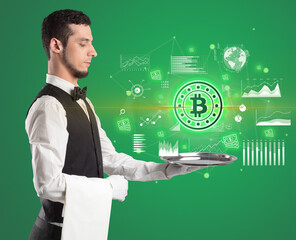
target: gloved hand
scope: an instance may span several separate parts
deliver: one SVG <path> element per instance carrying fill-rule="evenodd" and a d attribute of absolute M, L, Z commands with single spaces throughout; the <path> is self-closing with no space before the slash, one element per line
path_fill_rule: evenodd
<path fill-rule="evenodd" d="M 208 167 L 206 166 L 190 166 L 182 165 L 172 164 L 168 164 L 165 171 L 166 173 L 166 175 L 169 179 L 173 177 L 178 175 L 182 175 L 198 170 Z"/>
<path fill-rule="evenodd" d="M 119 175 L 112 175 L 105 179 L 109 180 L 110 183 L 113 190 L 113 194 L 112 199 L 116 200 L 121 201 L 121 202 L 125 200 L 125 198 L 127 195 L 128 186 L 128 182 L 123 176 Z"/>

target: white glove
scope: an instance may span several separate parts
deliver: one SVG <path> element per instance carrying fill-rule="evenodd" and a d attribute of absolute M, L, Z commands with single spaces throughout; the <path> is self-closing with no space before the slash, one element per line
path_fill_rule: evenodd
<path fill-rule="evenodd" d="M 113 190 L 113 192 L 112 199 L 116 200 L 121 201 L 121 202 L 125 200 L 125 198 L 127 195 L 128 186 L 128 182 L 123 176 L 119 175 L 112 175 L 105 179 L 109 180 L 110 183 Z"/>
<path fill-rule="evenodd" d="M 165 171 L 166 175 L 169 179 L 173 177 L 178 175 L 182 175 L 193 172 L 194 171 L 202 169 L 208 167 L 206 166 L 195 166 L 197 167 L 181 165 L 173 164 L 168 164 Z"/>

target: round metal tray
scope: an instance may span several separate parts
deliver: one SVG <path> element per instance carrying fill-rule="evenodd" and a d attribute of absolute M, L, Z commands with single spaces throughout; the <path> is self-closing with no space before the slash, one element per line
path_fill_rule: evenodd
<path fill-rule="evenodd" d="M 161 159 L 168 163 L 173 164 L 183 165 L 200 166 L 214 166 L 225 165 L 233 163 L 238 158 L 232 155 L 216 153 L 196 152 L 191 152 L 189 153 L 181 153 L 180 152 L 178 156 L 165 156 L 161 157 Z"/>

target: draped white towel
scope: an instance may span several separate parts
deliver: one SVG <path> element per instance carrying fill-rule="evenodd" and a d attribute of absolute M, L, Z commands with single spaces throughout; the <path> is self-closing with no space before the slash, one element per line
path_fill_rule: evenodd
<path fill-rule="evenodd" d="M 62 174 L 65 176 L 66 184 L 66 190 L 65 201 L 63 211 L 63 217 L 62 240 L 80 240 L 84 239 L 91 240 L 107 240 L 112 199 L 112 188 L 108 180 L 100 178 L 89 178 L 81 176 Z"/>

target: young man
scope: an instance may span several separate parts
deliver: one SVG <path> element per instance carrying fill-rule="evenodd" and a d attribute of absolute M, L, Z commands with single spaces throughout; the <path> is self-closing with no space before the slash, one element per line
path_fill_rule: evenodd
<path fill-rule="evenodd" d="M 26 122 L 26 127 L 32 154 L 33 178 L 34 186 L 42 204 L 41 209 L 30 235 L 30 239 L 61 239 L 63 223 L 62 211 L 65 202 L 66 184 L 65 175 L 71 175 L 79 178 L 99 178 L 112 189 L 112 198 L 123 202 L 127 194 L 128 185 L 127 180 L 146 181 L 169 179 L 174 176 L 188 173 L 203 168 L 201 167 L 193 167 L 179 166 L 136 160 L 125 154 L 116 152 L 112 144 L 101 127 L 100 120 L 96 115 L 92 104 L 89 99 L 85 97 L 86 89 L 81 90 L 77 83 L 78 79 L 86 77 L 93 57 L 98 55 L 92 44 L 93 40 L 90 27 L 90 19 L 80 11 L 68 10 L 60 10 L 52 13 L 44 19 L 42 26 L 42 41 L 48 61 L 48 72 L 46 80 L 46 84 L 36 97 L 28 111 Z M 110 177 L 103 179 L 103 171 Z"/>

